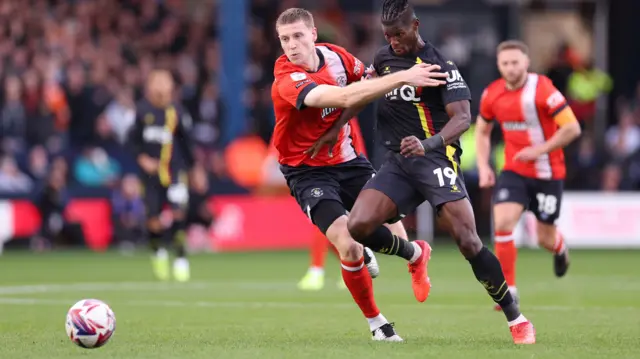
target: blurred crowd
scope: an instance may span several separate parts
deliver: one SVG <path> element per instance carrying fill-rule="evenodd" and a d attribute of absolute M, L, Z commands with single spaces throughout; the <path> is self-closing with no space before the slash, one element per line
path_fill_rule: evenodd
<path fill-rule="evenodd" d="M 197 145 L 196 160 L 207 169 L 213 179 L 225 180 L 229 174 L 225 151 L 227 147 L 220 137 L 225 125 L 224 104 L 219 99 L 219 81 L 222 76 L 215 1 L 159 0 L 7 0 L 0 3 L 0 193 L 4 196 L 27 196 L 52 186 L 64 187 L 73 196 L 98 190 L 110 191 L 115 188 L 118 196 L 137 193 L 134 175 L 121 186 L 122 178 L 137 171 L 137 166 L 124 146 L 128 131 L 134 120 L 136 102 L 143 96 L 143 82 L 150 70 L 156 67 L 171 69 L 178 83 L 176 98 L 189 112 L 194 121 L 193 138 Z M 618 101 L 617 119 L 605 134 L 593 132 L 594 100 L 611 89 L 612 83 L 607 74 L 575 60 L 569 48 L 563 48 L 556 63 L 549 66 L 549 75 L 570 100 L 586 129 L 585 134 L 567 153 L 570 166 L 568 188 L 621 190 L 637 188 L 640 182 L 640 83 L 636 97 Z M 315 3 L 302 0 L 279 1 L 277 7 L 269 0 L 254 0 L 251 4 L 247 43 L 249 55 L 245 78 L 249 86 L 244 98 L 248 111 L 246 133 L 262 139 L 265 144 L 269 142 L 274 122 L 270 98 L 273 60 L 281 53 L 273 25 L 279 12 L 285 8 L 298 5 L 306 6 Z M 381 41 L 375 13 L 359 12 L 348 16 L 340 8 L 337 0 L 324 0 L 321 9 L 313 10 L 322 40 L 333 41 L 348 48 L 362 59 L 371 59 Z M 456 60 L 462 71 L 471 58 L 465 50 L 465 37 L 451 32 L 435 43 Z M 601 141 L 605 150 L 598 150 Z"/>

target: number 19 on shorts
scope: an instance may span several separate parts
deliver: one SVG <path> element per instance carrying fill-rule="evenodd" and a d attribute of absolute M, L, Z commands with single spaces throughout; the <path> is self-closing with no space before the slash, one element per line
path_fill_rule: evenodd
<path fill-rule="evenodd" d="M 453 169 L 449 167 L 445 167 L 443 168 L 436 168 L 433 172 L 436 176 L 437 177 L 439 182 L 439 186 L 441 187 L 445 186 L 445 177 L 447 178 L 449 182 L 449 186 L 453 186 L 454 185 L 456 181 L 457 175 Z"/>

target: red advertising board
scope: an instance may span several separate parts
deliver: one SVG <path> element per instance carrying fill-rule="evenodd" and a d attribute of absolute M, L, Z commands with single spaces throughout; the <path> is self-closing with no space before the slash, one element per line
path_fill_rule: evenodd
<path fill-rule="evenodd" d="M 211 198 L 209 204 L 217 219 L 209 231 L 209 249 L 216 251 L 270 250 L 306 248 L 316 233 L 316 229 L 304 215 L 293 198 L 289 196 L 277 197 L 250 196 L 217 196 Z M 98 251 L 106 250 L 111 243 L 113 232 L 110 203 L 105 199 L 75 199 L 70 202 L 65 212 L 66 219 L 81 223 L 88 248 Z M 38 231 L 41 219 L 35 205 L 25 201 L 0 201 L 0 237 L 0 241 L 13 237 L 29 237 Z"/>

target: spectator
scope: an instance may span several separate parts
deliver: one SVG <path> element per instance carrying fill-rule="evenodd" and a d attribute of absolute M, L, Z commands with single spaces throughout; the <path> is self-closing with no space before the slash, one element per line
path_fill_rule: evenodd
<path fill-rule="evenodd" d="M 624 160 L 640 149 L 640 128 L 636 123 L 632 111 L 624 110 L 619 119 L 618 125 L 611 127 L 606 133 L 605 138 L 606 144 L 609 151 L 614 158 L 620 160 Z"/>
<path fill-rule="evenodd" d="M 4 89 L 5 94 L 4 103 L 0 115 L 0 129 L 3 139 L 3 148 L 6 153 L 15 153 L 23 151 L 25 147 L 24 141 L 26 133 L 26 113 L 25 108 L 22 102 L 22 84 L 20 80 L 17 76 L 10 76 L 5 80 Z"/>
<path fill-rule="evenodd" d="M 0 159 L 0 192 L 7 194 L 27 194 L 33 189 L 33 181 L 25 174 L 20 171 L 13 157 L 5 156 Z"/>
<path fill-rule="evenodd" d="M 80 157 L 76 161 L 74 168 L 75 178 L 83 185 L 90 187 L 95 187 L 110 186 L 114 184 L 120 174 L 120 165 L 107 155 L 107 153 L 101 148 L 95 147 L 91 147 L 86 149 Z"/>
<path fill-rule="evenodd" d="M 120 188 L 116 189 L 113 194 L 111 202 L 112 206 L 113 223 L 115 227 L 114 238 L 115 242 L 119 244 L 121 249 L 127 251 L 134 247 L 139 238 L 143 237 L 145 226 L 145 209 L 141 194 L 141 185 L 136 175 L 132 174 L 127 174 L 122 179 Z"/>

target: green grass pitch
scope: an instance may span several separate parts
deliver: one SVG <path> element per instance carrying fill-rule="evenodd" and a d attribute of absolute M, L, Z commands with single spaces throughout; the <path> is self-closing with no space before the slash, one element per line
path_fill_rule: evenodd
<path fill-rule="evenodd" d="M 573 251 L 569 276 L 559 280 L 552 275 L 551 256 L 542 251 L 522 250 L 519 257 L 519 285 L 523 313 L 534 322 L 538 332 L 538 345 L 518 347 L 513 345 L 503 315 L 492 310 L 492 303 L 474 277 L 467 263 L 453 247 L 435 246 L 430 268 L 433 287 L 429 300 L 421 304 L 414 300 L 406 267 L 401 259 L 378 256 L 382 272 L 374 282 L 379 305 L 387 318 L 394 322 L 405 343 L 373 343 L 367 325 L 346 290 L 337 289 L 339 270 L 336 259 L 329 258 L 325 290 L 313 294 L 296 290 L 296 283 L 307 268 L 307 254 L 302 252 L 199 255 L 192 257 L 192 282 L 183 284 L 161 283 L 152 280 L 148 255 L 123 256 L 115 253 L 100 254 L 71 252 L 45 254 L 7 253 L 0 258 L 0 358 L 68 359 L 73 358 L 177 358 L 267 359 L 376 358 L 595 358 L 640 358 L 640 251 Z M 64 330 L 65 311 L 78 299 L 97 298 L 110 303 L 117 317 L 117 331 L 104 348 L 89 350 L 78 348 L 69 341 Z"/>

